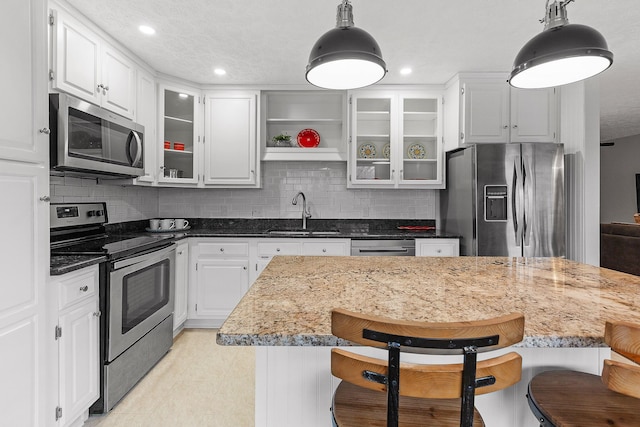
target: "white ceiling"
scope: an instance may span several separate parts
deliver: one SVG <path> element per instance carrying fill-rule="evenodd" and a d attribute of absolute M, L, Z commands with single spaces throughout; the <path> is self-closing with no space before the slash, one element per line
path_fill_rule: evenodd
<path fill-rule="evenodd" d="M 66 1 L 159 72 L 203 84 L 306 84 L 304 73 L 311 47 L 322 34 L 335 26 L 336 8 L 340 0 L 68 0 Z M 483 71 L 510 71 L 513 59 L 523 44 L 544 28 L 538 21 L 544 14 L 544 0 L 352 0 L 355 25 L 371 33 L 380 45 L 389 73 L 380 83 L 393 84 L 442 84 L 458 72 Z M 614 56 L 614 65 L 599 77 L 601 96 L 601 140 L 607 140 L 640 134 L 640 3 L 636 0 L 577 0 L 568 6 L 568 21 L 592 26 L 604 35 Z M 153 26 L 157 32 L 154 36 L 144 36 L 136 29 L 142 24 Z M 410 77 L 401 76 L 398 71 L 407 65 L 414 70 Z M 221 77 L 212 73 L 215 67 L 225 68 L 227 75 Z"/>

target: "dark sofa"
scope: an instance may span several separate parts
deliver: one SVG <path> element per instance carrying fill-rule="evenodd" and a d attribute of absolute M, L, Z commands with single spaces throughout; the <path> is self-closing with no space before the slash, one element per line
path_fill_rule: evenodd
<path fill-rule="evenodd" d="M 630 224 L 612 223 L 610 224 L 601 224 L 600 229 L 601 233 L 600 244 L 600 266 L 607 268 L 640 276 L 640 224 Z"/>

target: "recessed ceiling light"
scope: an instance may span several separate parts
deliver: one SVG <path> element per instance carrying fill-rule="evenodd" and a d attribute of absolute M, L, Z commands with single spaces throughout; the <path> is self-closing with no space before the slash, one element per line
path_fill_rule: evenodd
<path fill-rule="evenodd" d="M 214 71 L 215 74 L 221 76 L 226 74 L 226 71 L 223 69 L 219 68 L 215 68 Z"/>
<path fill-rule="evenodd" d="M 412 69 L 407 67 L 400 69 L 400 74 L 404 75 L 408 75 L 412 73 Z"/>
<path fill-rule="evenodd" d="M 139 27 L 139 31 L 147 35 L 151 35 L 155 34 L 156 30 L 151 27 L 146 25 L 140 25 Z"/>

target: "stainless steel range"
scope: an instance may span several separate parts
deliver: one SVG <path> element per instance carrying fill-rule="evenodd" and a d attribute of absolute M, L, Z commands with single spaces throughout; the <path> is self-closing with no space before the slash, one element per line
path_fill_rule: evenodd
<path fill-rule="evenodd" d="M 140 233 L 126 233 L 110 234 L 106 232 L 107 215 L 105 203 L 76 203 L 72 204 L 51 204 L 50 212 L 51 228 L 51 255 L 104 255 L 108 260 L 100 265 L 101 355 L 101 396 L 90 409 L 91 414 L 108 412 L 169 350 L 173 341 L 173 326 L 175 245 L 170 234 L 140 236 Z"/>

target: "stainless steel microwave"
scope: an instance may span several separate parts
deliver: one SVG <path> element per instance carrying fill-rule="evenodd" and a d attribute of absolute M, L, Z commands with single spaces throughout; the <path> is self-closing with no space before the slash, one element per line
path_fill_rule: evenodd
<path fill-rule="evenodd" d="M 50 168 L 55 171 L 70 172 L 76 175 L 98 176 L 105 175 L 116 177 L 136 177 L 144 174 L 143 159 L 144 128 L 140 125 L 92 104 L 66 94 L 56 93 L 49 95 L 50 155 Z"/>

